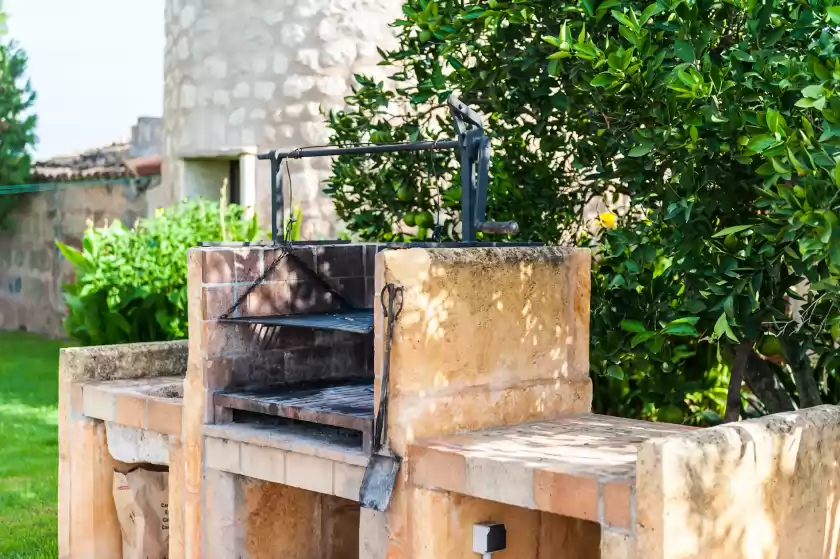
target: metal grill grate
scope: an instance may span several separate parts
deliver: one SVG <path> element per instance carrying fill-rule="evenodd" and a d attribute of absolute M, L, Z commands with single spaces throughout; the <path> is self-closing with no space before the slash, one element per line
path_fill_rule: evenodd
<path fill-rule="evenodd" d="M 220 322 L 258 325 L 274 327 L 280 326 L 295 327 L 340 331 L 361 334 L 369 334 L 373 332 L 373 309 L 355 309 L 341 312 L 274 316 L 229 318 L 220 320 Z"/>
<path fill-rule="evenodd" d="M 374 388 L 372 382 L 364 381 L 328 386 L 299 386 L 295 387 L 285 386 L 255 390 L 232 390 L 217 392 L 214 396 L 214 404 L 220 407 L 286 418 L 358 431 L 362 432 L 365 450 L 370 449 L 370 436 L 372 432 L 374 413 Z"/>

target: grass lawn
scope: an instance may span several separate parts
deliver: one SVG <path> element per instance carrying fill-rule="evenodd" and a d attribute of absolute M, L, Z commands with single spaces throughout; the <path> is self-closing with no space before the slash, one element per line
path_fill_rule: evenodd
<path fill-rule="evenodd" d="M 57 417 L 58 388 L 57 376 L 60 342 L 46 340 L 30 334 L 14 332 L 0 332 L 0 559 L 36 559 L 57 557 L 57 456 L 58 450 Z"/>

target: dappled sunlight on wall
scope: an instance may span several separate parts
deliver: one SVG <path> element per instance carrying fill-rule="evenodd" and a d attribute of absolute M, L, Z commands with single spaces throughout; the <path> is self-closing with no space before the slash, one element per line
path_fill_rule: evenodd
<path fill-rule="evenodd" d="M 706 557 L 725 557 L 735 559 L 835 558 L 840 556 L 840 521 L 837 514 L 840 483 L 840 409 L 824 406 L 806 410 L 692 432 L 646 444 L 639 457 L 638 492 L 641 549 L 650 556 L 683 559 Z"/>
<path fill-rule="evenodd" d="M 590 392 L 588 373 L 589 252 L 555 247 L 532 247 L 526 248 L 436 249 L 389 250 L 380 255 L 384 281 L 405 287 L 404 307 L 395 327 L 391 361 L 392 440 L 398 448 L 417 437 L 443 434 L 589 410 Z M 381 351 L 382 338 L 377 339 L 377 352 Z M 378 324 L 385 324 L 378 308 Z"/>

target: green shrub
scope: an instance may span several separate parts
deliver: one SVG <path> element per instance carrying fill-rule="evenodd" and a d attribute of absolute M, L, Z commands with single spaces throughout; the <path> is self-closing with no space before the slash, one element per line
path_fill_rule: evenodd
<path fill-rule="evenodd" d="M 253 241 L 262 234 L 255 219 L 245 219 L 243 208 L 235 205 L 224 206 L 208 201 L 186 201 L 157 213 L 153 218 L 140 220 L 131 230 L 118 220 L 103 228 L 88 227 L 84 235 L 81 251 L 57 242 L 59 249 L 76 269 L 76 283 L 63 286 L 68 312 L 64 325 L 68 335 L 86 345 L 102 345 L 119 343 L 184 339 L 187 335 L 186 252 L 201 242 L 220 241 Z"/>

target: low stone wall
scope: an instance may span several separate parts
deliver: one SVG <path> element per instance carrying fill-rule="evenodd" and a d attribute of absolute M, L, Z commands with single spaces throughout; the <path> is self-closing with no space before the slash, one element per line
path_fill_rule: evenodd
<path fill-rule="evenodd" d="M 87 415 L 85 410 L 97 402 L 90 401 L 98 394 L 86 388 L 96 388 L 96 383 L 137 380 L 139 384 L 161 377 L 183 377 L 186 368 L 188 344 L 183 341 L 63 349 L 59 361 L 59 423 L 58 428 L 59 450 L 58 481 L 58 556 L 63 559 L 119 559 L 122 543 L 112 492 L 114 469 L 128 466 L 112 456 L 107 438 L 107 421 Z M 171 466 L 169 479 L 170 493 L 170 558 L 179 559 L 183 557 L 183 520 L 182 497 L 184 464 L 180 436 L 169 436 L 167 461 Z M 151 405 L 125 394 L 111 395 L 99 394 L 111 398 L 107 404 L 114 416 L 104 418 L 120 424 L 133 423 L 133 427 L 146 427 L 152 423 L 144 418 L 156 414 Z M 131 416 L 141 416 L 144 422 L 118 420 Z"/>
<path fill-rule="evenodd" d="M 149 214 L 150 193 L 160 189 L 153 182 L 153 189 L 139 194 L 134 186 L 122 184 L 74 183 L 55 190 L 17 195 L 21 201 L 11 216 L 12 226 L 10 231 L 0 231 L 0 331 L 22 329 L 51 337 L 65 337 L 62 322 L 66 310 L 61 291 L 61 285 L 74 281 L 74 269 L 55 246 L 56 239 L 75 247 L 81 246 L 81 239 L 90 219 L 99 227 L 107 221 L 121 220 L 128 225 L 133 225 L 136 220 Z"/>
<path fill-rule="evenodd" d="M 840 407 L 821 406 L 649 441 L 643 445 L 638 456 L 636 559 L 693 559 L 708 558 L 749 559 L 838 558 L 840 552 Z"/>

